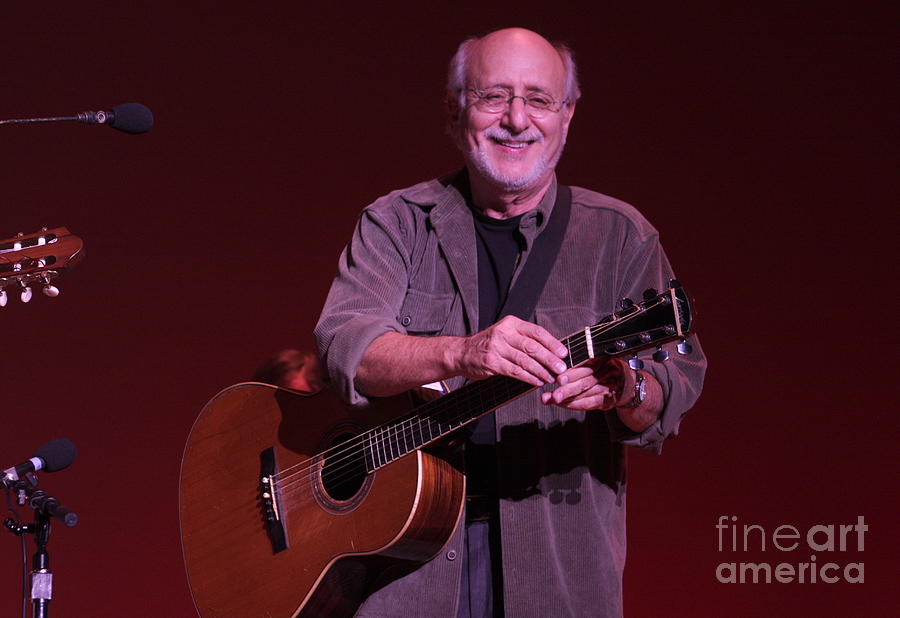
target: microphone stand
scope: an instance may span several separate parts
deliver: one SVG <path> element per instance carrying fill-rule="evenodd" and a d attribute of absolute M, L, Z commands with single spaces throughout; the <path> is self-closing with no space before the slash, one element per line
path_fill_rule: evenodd
<path fill-rule="evenodd" d="M 18 506 L 24 506 L 27 502 L 34 510 L 34 524 L 21 524 L 12 518 L 7 518 L 3 524 L 13 535 L 34 534 L 36 550 L 32 560 L 31 586 L 32 614 L 33 618 L 49 618 L 49 606 L 52 596 L 52 583 L 53 575 L 50 569 L 50 557 L 47 549 L 51 528 L 51 518 L 56 517 L 68 527 L 72 527 L 78 524 L 78 515 L 60 505 L 57 499 L 43 491 L 37 489 L 37 478 L 35 474 L 27 473 L 25 479 L 6 483 L 8 491 L 12 490 L 16 491 Z"/>

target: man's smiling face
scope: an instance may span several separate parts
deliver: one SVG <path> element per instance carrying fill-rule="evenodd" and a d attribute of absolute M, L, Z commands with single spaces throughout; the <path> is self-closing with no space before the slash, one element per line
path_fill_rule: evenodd
<path fill-rule="evenodd" d="M 566 69 L 560 55 L 545 39 L 531 32 L 513 29 L 496 32 L 479 41 L 468 58 L 466 88 L 482 90 L 500 87 L 514 97 L 503 112 L 484 112 L 474 105 L 477 95 L 467 92 L 466 106 L 460 110 L 455 129 L 458 144 L 467 159 L 471 173 L 479 175 L 496 189 L 507 192 L 528 191 L 548 182 L 562 152 L 574 108 L 573 104 L 565 105 L 557 112 L 547 112 L 537 118 L 530 112 L 523 98 L 540 92 L 557 101 L 565 99 Z"/>

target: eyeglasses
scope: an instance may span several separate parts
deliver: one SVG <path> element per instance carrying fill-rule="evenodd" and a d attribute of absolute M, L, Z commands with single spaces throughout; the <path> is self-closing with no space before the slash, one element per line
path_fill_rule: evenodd
<path fill-rule="evenodd" d="M 526 113 L 533 118 L 540 118 L 550 113 L 557 113 L 569 101 L 565 100 L 557 101 L 545 93 L 537 92 L 530 93 L 525 96 L 513 95 L 509 89 L 497 87 L 482 89 L 469 88 L 465 91 L 472 94 L 474 99 L 472 103 L 479 111 L 490 113 L 498 113 L 505 112 L 516 98 L 522 99 L 525 107 Z"/>

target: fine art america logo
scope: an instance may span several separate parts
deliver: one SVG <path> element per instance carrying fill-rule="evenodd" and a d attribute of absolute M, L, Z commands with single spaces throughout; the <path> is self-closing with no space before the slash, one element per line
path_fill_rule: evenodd
<path fill-rule="evenodd" d="M 722 583 L 835 583 L 839 582 L 864 583 L 864 562 L 846 562 L 847 552 L 864 552 L 864 536 L 869 527 L 862 516 L 858 516 L 856 524 L 816 524 L 804 530 L 791 525 L 780 525 L 769 531 L 759 524 L 738 524 L 738 516 L 720 515 L 716 526 L 718 537 L 718 551 L 735 553 L 760 552 L 796 552 L 803 555 L 803 561 L 721 562 L 716 569 L 716 579 Z M 792 554 L 777 557 L 782 558 L 795 558 Z M 827 555 L 819 558 L 818 553 Z M 806 549 L 810 552 L 807 559 Z"/>

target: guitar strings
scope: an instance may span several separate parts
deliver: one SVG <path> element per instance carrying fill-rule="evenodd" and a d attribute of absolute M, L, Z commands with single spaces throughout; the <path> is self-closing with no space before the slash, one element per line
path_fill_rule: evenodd
<path fill-rule="evenodd" d="M 390 459 L 388 463 L 432 441 L 428 440 L 421 445 L 410 448 L 407 441 L 407 435 L 416 443 L 413 433 L 417 424 L 420 436 L 424 437 L 422 430 L 422 419 L 419 414 L 411 414 L 409 418 L 401 418 L 353 437 L 344 442 L 285 469 L 274 475 L 278 487 L 282 493 L 293 493 L 304 484 L 304 480 L 311 484 L 315 477 L 305 476 L 295 482 L 290 482 L 316 466 L 323 466 L 322 474 L 323 480 L 333 484 L 338 484 L 351 478 L 362 470 L 367 474 L 387 464 L 379 464 L 370 472 L 365 460 L 365 441 L 368 440 L 373 464 L 375 456 L 380 456 L 376 449 L 385 455 L 383 459 Z M 525 383 L 511 379 L 487 385 L 485 388 L 472 389 L 452 404 L 456 406 L 472 403 L 476 399 L 483 403 L 486 394 L 492 401 L 498 394 L 498 386 L 505 387 L 503 395 L 510 395 L 510 389 L 520 389 Z M 656 305 L 650 305 L 643 310 L 633 313 L 611 322 L 590 327 L 595 333 L 591 336 L 602 335 L 606 331 L 644 313 Z M 574 367 L 586 362 L 589 358 L 578 361 L 574 358 L 571 346 L 580 346 L 588 339 L 584 331 L 579 331 L 564 340 L 569 350 L 569 357 Z M 461 426 L 456 424 L 467 414 L 463 412 L 452 417 L 445 423 L 451 428 L 446 433 Z M 526 389 L 514 393 L 514 397 L 521 396 L 537 388 L 528 384 Z M 593 342 L 599 347 L 612 344 L 617 338 Z M 435 408 L 446 407 L 439 404 L 445 399 L 439 399 L 431 402 Z M 511 400 L 506 397 L 495 408 Z M 472 385 L 483 385 L 490 380 L 485 380 Z M 435 410 L 432 416 L 447 410 Z"/>

